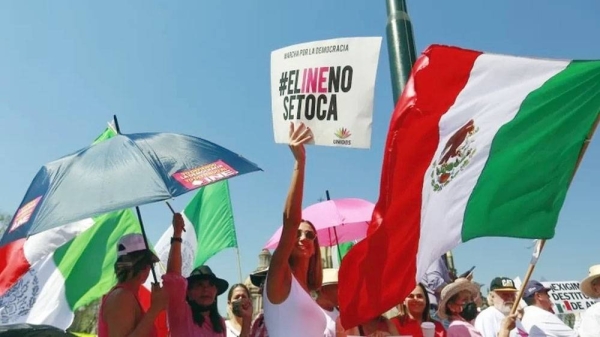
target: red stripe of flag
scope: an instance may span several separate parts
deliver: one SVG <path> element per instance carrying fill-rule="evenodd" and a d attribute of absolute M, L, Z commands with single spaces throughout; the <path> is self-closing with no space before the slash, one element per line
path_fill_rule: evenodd
<path fill-rule="evenodd" d="M 568 311 L 571 311 L 572 309 L 572 307 L 571 307 L 569 302 L 568 301 L 564 301 L 565 306 Z"/>
<path fill-rule="evenodd" d="M 24 251 L 24 245 L 27 239 L 23 238 L 12 242 L 4 246 L 0 247 L 0 296 L 4 295 L 30 268 L 30 262 L 26 259 Z"/>
<path fill-rule="evenodd" d="M 339 297 L 342 323 L 343 327 L 352 328 L 382 314 L 402 301 L 416 286 L 416 265 L 420 233 L 422 194 L 425 173 L 437 148 L 439 141 L 439 121 L 454 103 L 457 96 L 466 85 L 475 60 L 482 53 L 443 46 L 432 46 L 426 50 L 414 65 L 411 78 L 407 84 L 392 116 L 386 142 L 381 178 L 380 195 L 373 214 L 368 236 L 352 248 L 345 257 L 339 272 Z"/>

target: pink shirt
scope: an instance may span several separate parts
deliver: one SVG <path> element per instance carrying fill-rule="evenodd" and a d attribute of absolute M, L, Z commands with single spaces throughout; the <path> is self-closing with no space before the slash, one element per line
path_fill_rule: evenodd
<path fill-rule="evenodd" d="M 225 321 L 221 318 L 221 323 L 223 327 L 223 333 L 214 333 L 212 324 L 209 319 L 205 320 L 202 326 L 199 326 L 193 322 L 191 309 L 186 300 L 187 283 L 187 279 L 178 274 L 168 273 L 162 276 L 163 282 L 163 286 L 169 297 L 169 302 L 167 312 L 167 320 L 169 327 L 171 337 L 226 337 Z"/>
<path fill-rule="evenodd" d="M 467 322 L 458 320 L 453 320 L 450 324 L 447 330 L 447 337 L 482 337 L 482 335 L 477 331 L 473 325 Z"/>

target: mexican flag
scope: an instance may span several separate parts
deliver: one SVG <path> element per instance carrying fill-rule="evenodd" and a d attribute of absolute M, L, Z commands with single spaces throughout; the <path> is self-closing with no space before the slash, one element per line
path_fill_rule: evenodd
<path fill-rule="evenodd" d="M 46 324 L 65 329 L 71 325 L 75 310 L 101 297 L 116 283 L 113 266 L 116 259 L 116 244 L 122 235 L 140 231 L 139 224 L 131 209 L 107 214 L 56 228 L 33 235 L 26 239 L 14 242 L 2 248 L 0 254 L 0 325 L 19 323 Z M 110 127 L 96 140 L 100 141 L 115 136 L 114 129 Z"/>
<path fill-rule="evenodd" d="M 227 179 L 201 188 L 185 208 L 182 213 L 185 223 L 186 232 L 182 233 L 182 275 L 188 276 L 194 268 L 206 263 L 209 258 L 224 249 L 238 247 L 229 188 Z M 173 235 L 173 229 L 170 225 L 156 244 L 155 249 L 161 260 L 162 269 L 156 271 L 159 277 L 165 274 L 170 246 L 170 240 Z M 151 274 L 145 285 L 149 290 L 153 281 Z"/>
<path fill-rule="evenodd" d="M 372 219 L 369 235 L 350 250 L 342 263 L 339 280 L 341 315 L 344 326 L 352 327 L 378 315 L 401 302 L 410 292 L 433 261 L 461 243 L 478 237 L 495 236 L 538 239 L 552 239 L 560 211 L 583 150 L 597 123 L 600 111 L 600 61 L 572 61 L 537 59 L 491 54 L 445 46 L 434 45 L 427 49 L 414 65 L 411 77 L 393 113 L 386 143 L 379 198 Z"/>
<path fill-rule="evenodd" d="M 139 232 L 140 227 L 132 211 L 128 210 L 108 214 L 69 226 L 72 230 L 76 228 L 82 232 L 49 255 L 31 264 L 27 271 L 0 299 L 0 324 L 29 323 L 50 325 L 65 329 L 71 325 L 75 310 L 103 296 L 116 283 L 113 266 L 116 259 L 116 245 L 122 235 Z M 41 233 L 31 237 L 28 241 L 35 240 L 42 244 L 36 236 L 44 235 Z"/>

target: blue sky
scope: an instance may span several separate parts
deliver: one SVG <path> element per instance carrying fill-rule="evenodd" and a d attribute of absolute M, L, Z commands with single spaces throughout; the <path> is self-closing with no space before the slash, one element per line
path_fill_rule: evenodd
<path fill-rule="evenodd" d="M 0 135 L 0 211 L 14 213 L 39 166 L 89 144 L 103 129 L 114 113 L 118 116 L 123 133 L 153 131 L 185 133 L 203 137 L 238 152 L 261 166 L 265 171 L 232 179 L 230 183 L 245 276 L 256 267 L 259 250 L 280 224 L 293 159 L 286 146 L 273 143 L 269 73 L 271 51 L 292 44 L 330 38 L 385 35 L 386 16 L 385 1 L 329 0 L 281 1 L 263 0 L 235 2 L 213 1 L 113 1 L 91 2 L 67 1 L 43 2 L 33 6 L 21 1 L 0 3 L 0 120 L 3 131 Z M 598 39 L 600 3 L 593 0 L 562 1 L 516 0 L 485 2 L 475 0 L 453 1 L 408 1 L 418 52 L 436 42 L 498 53 L 569 59 L 600 59 Z M 384 139 L 393 106 L 387 52 L 384 37 L 377 77 L 372 142 L 371 150 L 309 147 L 304 205 L 314 203 L 329 190 L 333 198 L 356 197 L 377 201 Z M 550 280 L 581 280 L 591 264 L 599 263 L 598 226 L 600 211 L 596 194 L 600 187 L 600 141 L 595 137 L 568 194 L 553 241 L 549 241 L 533 276 Z M 465 243 L 454 251 L 456 265 L 461 272 L 476 264 L 475 279 L 487 285 L 495 275 L 524 276 L 531 252 L 529 240 L 487 238 Z M 141 207 L 151 240 L 155 242 L 170 223 L 170 212 L 162 203 Z M 208 262 L 216 272 L 232 282 L 238 282 L 235 250 L 226 250 Z M 181 210 L 193 195 L 189 193 L 173 202 Z"/>

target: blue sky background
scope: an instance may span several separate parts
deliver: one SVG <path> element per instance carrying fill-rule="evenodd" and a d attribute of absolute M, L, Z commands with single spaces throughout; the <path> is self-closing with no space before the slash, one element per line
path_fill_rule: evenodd
<path fill-rule="evenodd" d="M 328 0 L 283 1 L 263 0 L 231 2 L 219 1 L 105 1 L 99 2 L 65 1 L 41 2 L 9 1 L 0 3 L 0 139 L 0 210 L 13 214 L 39 166 L 88 145 L 103 129 L 114 113 L 118 116 L 123 133 L 154 131 L 184 133 L 203 137 L 238 152 L 261 166 L 266 171 L 236 178 L 230 181 L 244 276 L 256 267 L 259 250 L 279 225 L 293 160 L 286 146 L 273 143 L 270 91 L 270 51 L 293 44 L 336 37 L 385 36 L 386 13 L 384 0 Z M 418 53 L 434 42 L 499 53 L 567 59 L 600 59 L 600 46 L 598 42 L 600 3 L 593 0 L 559 1 L 533 0 L 480 1 L 476 0 L 450 1 L 408 1 Z M 333 198 L 356 197 L 377 201 L 383 147 L 392 105 L 388 57 L 384 37 L 377 77 L 372 145 L 370 150 L 309 147 L 304 205 L 314 203 L 329 190 Z M 590 265 L 600 263 L 598 176 L 600 169 L 600 141 L 595 137 L 569 191 L 553 241 L 549 241 L 533 276 L 550 280 L 581 280 Z M 494 276 L 524 277 L 531 252 L 529 240 L 487 238 L 465 243 L 454 251 L 456 265 L 461 272 L 476 264 L 475 279 L 488 285 Z M 162 203 L 141 207 L 151 241 L 156 241 L 169 224 L 171 216 L 168 209 Z M 208 261 L 213 269 L 231 282 L 238 282 L 235 250 L 229 249 Z M 193 195 L 189 194 L 173 202 L 181 210 Z"/>

